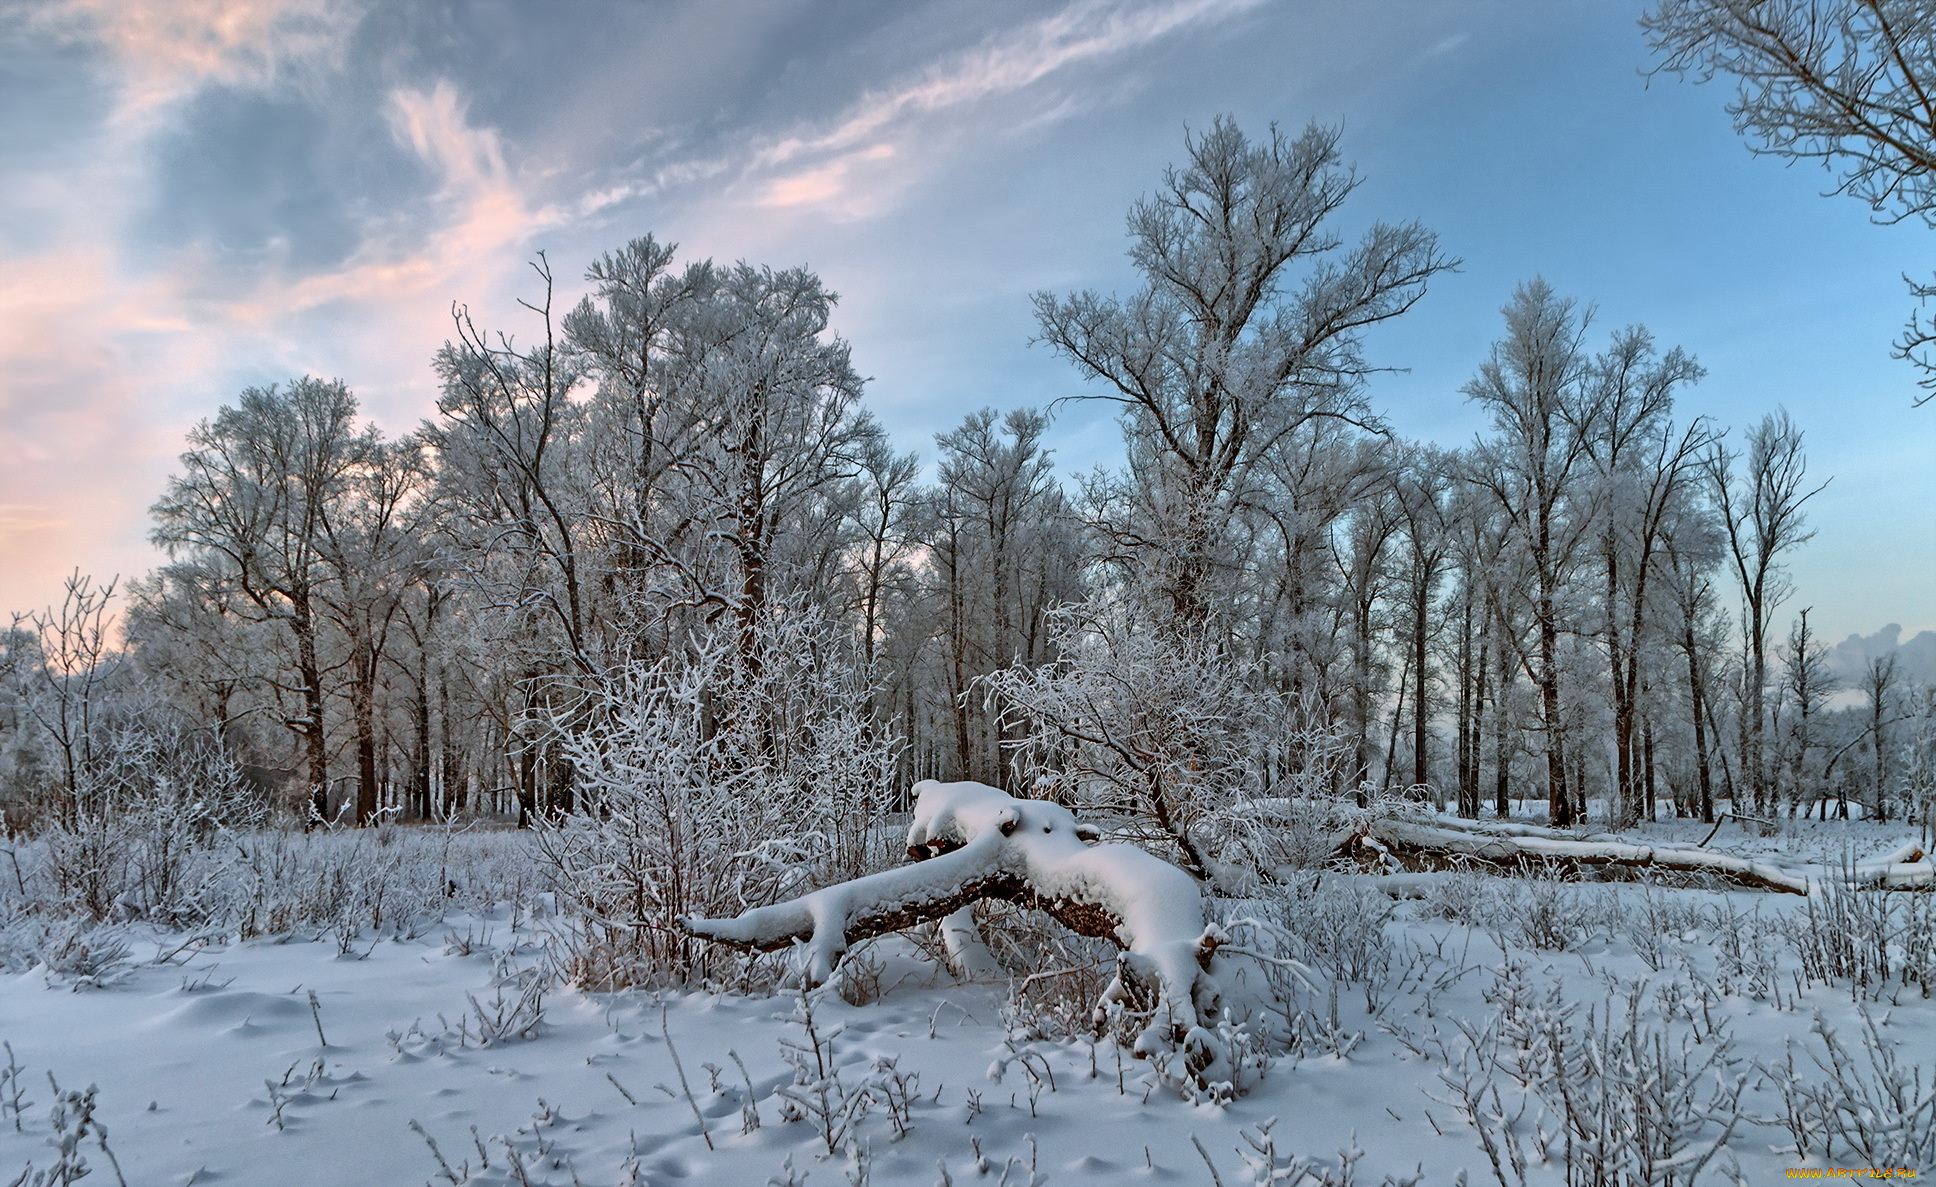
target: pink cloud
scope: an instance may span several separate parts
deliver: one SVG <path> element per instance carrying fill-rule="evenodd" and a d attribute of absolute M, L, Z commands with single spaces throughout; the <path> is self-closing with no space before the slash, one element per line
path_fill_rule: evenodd
<path fill-rule="evenodd" d="M 33 24 L 46 35 L 97 45 L 109 56 L 121 92 L 114 123 L 138 132 L 150 130 L 155 119 L 171 105 L 207 84 L 264 85 L 291 71 L 336 61 L 361 16 L 360 5 L 342 0 L 55 0 L 29 10 Z"/>
<path fill-rule="evenodd" d="M 159 376 L 200 366 L 197 345 L 183 326 L 156 312 L 156 289 L 122 282 L 102 251 L 57 250 L 9 261 L 0 272 L 0 368 L 10 377 L 0 394 L 0 509 L 0 610 L 42 605 L 57 594 L 61 579 L 76 567 L 102 575 L 143 571 L 153 563 L 140 513 L 153 498 L 166 447 L 145 414 Z"/>

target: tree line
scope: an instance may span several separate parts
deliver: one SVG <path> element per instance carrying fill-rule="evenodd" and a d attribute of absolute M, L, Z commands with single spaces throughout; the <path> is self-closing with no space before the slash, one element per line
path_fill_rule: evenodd
<path fill-rule="evenodd" d="M 598 811 L 616 735 L 646 702 L 684 715 L 641 754 L 721 787 L 727 772 L 792 771 L 789 796 L 832 795 L 840 780 L 974 779 L 1119 813 L 1202 873 L 1249 806 L 1310 795 L 1427 797 L 1474 817 L 1536 799 L 1559 826 L 1599 806 L 1610 819 L 1841 810 L 1928 814 L 1936 781 L 1936 709 L 1879 660 L 1841 706 L 1805 609 L 1782 634 L 1794 590 L 1783 565 L 1810 537 L 1803 431 L 1781 410 L 1732 430 L 1680 406 L 1704 369 L 1636 324 L 1602 333 L 1588 307 L 1533 278 L 1507 301 L 1500 335 L 1463 389 L 1489 427 L 1458 449 L 1409 440 L 1372 407 L 1370 331 L 1408 312 L 1454 261 L 1417 222 L 1337 229 L 1357 181 L 1331 127 L 1251 137 L 1220 118 L 1128 215 L 1134 291 L 1036 295 L 1039 336 L 1121 415 L 1123 464 L 1067 479 L 1052 465 L 1046 411 L 978 409 L 935 438 L 931 467 L 893 445 L 868 410 L 849 344 L 829 330 L 835 295 L 810 271 L 686 260 L 649 235 L 592 261 L 579 304 L 555 309 L 551 263 L 539 256 L 529 296 L 502 329 L 462 306 L 436 359 L 437 414 L 395 439 L 363 420 L 346 383 L 309 377 L 245 391 L 196 428 L 151 515 L 167 563 L 119 591 L 75 576 L 62 606 L 18 616 L 0 644 L 0 786 L 10 823 L 96 811 L 169 765 L 224 755 L 258 797 L 304 821 L 552 816 Z M 833 748 L 869 751 L 878 762 L 840 765 Z"/>

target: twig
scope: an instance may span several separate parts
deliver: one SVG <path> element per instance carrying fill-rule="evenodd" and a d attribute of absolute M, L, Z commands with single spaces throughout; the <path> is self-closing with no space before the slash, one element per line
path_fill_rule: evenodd
<path fill-rule="evenodd" d="M 320 1046 L 326 1049 L 329 1045 L 325 1037 L 320 1017 L 320 1004 L 316 991 L 312 989 L 308 991 L 308 999 L 319 1040 Z"/>
<path fill-rule="evenodd" d="M 615 1077 L 612 1073 L 607 1072 L 606 1077 L 633 1107 L 638 1107 L 639 1103 L 633 1096 Z"/>
<path fill-rule="evenodd" d="M 441 1169 L 442 1176 L 451 1184 L 459 1184 L 465 1181 L 458 1177 L 442 1154 L 435 1141 L 414 1117 L 408 1123 L 409 1128 L 418 1134 L 427 1144 L 434 1158 Z"/>
<path fill-rule="evenodd" d="M 703 1137 L 710 1151 L 715 1149 L 705 1119 L 692 1094 L 680 1059 L 669 1033 L 666 1004 L 661 1001 L 661 1016 L 662 1034 L 686 1099 L 699 1125 Z"/>
<path fill-rule="evenodd" d="M 1194 1146 L 1210 1171 L 1213 1184 L 1217 1187 L 1224 1187 L 1219 1173 L 1207 1152 L 1201 1144 L 1196 1135 L 1192 1134 L 1191 1141 Z"/>

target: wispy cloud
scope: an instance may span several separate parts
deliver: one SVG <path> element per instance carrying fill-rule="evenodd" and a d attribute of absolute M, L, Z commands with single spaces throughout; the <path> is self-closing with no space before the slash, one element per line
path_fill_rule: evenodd
<path fill-rule="evenodd" d="M 1023 89 L 1068 66 L 1107 57 L 1154 42 L 1185 26 L 1223 19 L 1258 6 L 1265 0 L 1178 0 L 1165 4 L 1128 4 L 1106 0 L 1080 0 L 1050 17 L 995 35 L 975 49 L 934 64 L 913 79 L 895 87 L 867 93 L 826 132 L 789 137 L 764 150 L 761 163 L 783 163 L 801 155 L 846 150 L 911 117 L 938 112 Z"/>
<path fill-rule="evenodd" d="M 1219 22 L 1260 6 L 1268 0 L 1173 0 L 1167 3 L 1128 3 L 1121 0 L 1079 0 L 1053 15 L 992 35 L 975 48 L 948 56 L 889 87 L 868 91 L 824 128 L 801 128 L 757 148 L 747 165 L 748 173 L 767 179 L 758 188 L 761 204 L 773 206 L 838 205 L 852 202 L 857 184 L 879 185 L 881 171 L 864 167 L 911 155 L 901 150 L 934 117 L 1028 89 L 1061 71 L 1140 49 L 1186 28 Z"/>
<path fill-rule="evenodd" d="M 286 283 L 270 282 L 235 306 L 236 317 L 257 322 L 347 299 L 390 305 L 433 297 L 430 308 L 438 308 L 470 278 L 503 273 L 507 260 L 538 231 L 558 225 L 568 217 L 551 205 L 536 205 L 507 164 L 499 131 L 470 123 L 465 98 L 452 83 L 442 79 L 427 90 L 407 87 L 391 91 L 388 114 L 396 140 L 413 151 L 440 178 L 431 228 L 405 237 L 374 231 L 343 266 Z"/>

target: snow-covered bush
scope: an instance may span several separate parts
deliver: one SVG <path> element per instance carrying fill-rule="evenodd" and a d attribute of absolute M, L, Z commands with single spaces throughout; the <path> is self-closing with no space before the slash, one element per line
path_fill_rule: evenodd
<path fill-rule="evenodd" d="M 207 914 L 205 902 L 226 862 L 211 854 L 219 833 L 258 826 L 266 815 L 264 807 L 250 792 L 235 761 L 219 743 L 164 727 L 158 729 L 131 722 L 108 733 L 88 767 L 74 807 L 42 831 L 42 856 L 59 904 L 95 920 L 136 917 L 170 924 L 188 922 Z"/>
<path fill-rule="evenodd" d="M 725 629 L 709 631 L 678 656 L 622 664 L 596 681 L 585 713 L 550 723 L 577 777 L 577 807 L 571 814 L 546 822 L 538 841 L 545 867 L 571 922 L 571 975 L 586 984 L 608 987 L 673 981 L 725 971 L 704 961 L 702 947 L 675 925 L 680 916 L 723 916 L 877 868 L 901 852 L 892 828 L 882 828 L 900 741 L 880 734 L 867 713 L 867 697 L 839 636 L 816 612 L 795 608 L 762 621 L 752 640 Z"/>
<path fill-rule="evenodd" d="M 1564 951 L 1574 949 L 1597 935 L 1613 931 L 1621 922 L 1619 900 L 1606 890 L 1594 891 L 1565 880 L 1554 871 L 1542 871 L 1539 876 L 1502 882 L 1503 932 L 1510 940 L 1537 950 Z"/>
<path fill-rule="evenodd" d="M 1116 971 L 1117 945 L 1106 939 L 1078 935 L 1043 912 L 989 900 L 974 907 L 980 935 L 1010 981 L 1008 1008 L 1010 1031 L 1031 1038 L 1066 1038 L 1094 1033 L 1093 1010 Z"/>
<path fill-rule="evenodd" d="M 1855 996 L 1878 998 L 1892 991 L 1914 986 L 1924 998 L 1936 990 L 1936 897 L 1926 892 L 1851 889 L 1832 879 L 1819 883 L 1785 933 L 1800 959 L 1803 976 L 1814 982 L 1844 982 Z"/>
<path fill-rule="evenodd" d="M 1469 869 L 1455 868 L 1432 879 L 1427 885 L 1417 908 L 1422 918 L 1440 918 L 1482 929 L 1491 928 L 1500 913 L 1497 877 Z"/>
<path fill-rule="evenodd" d="M 1806 1051 L 1809 1061 L 1823 1078 L 1818 1081 L 1795 1060 L 1796 1044 L 1790 1043 L 1781 1064 L 1761 1069 L 1775 1084 L 1783 1100 L 1783 1113 L 1777 1120 L 1786 1127 L 1798 1157 L 1844 1158 L 1868 1167 L 1920 1167 L 1936 1161 L 1936 1070 L 1904 1057 L 1909 1044 L 1883 1032 L 1888 1019 L 1879 1020 L 1860 1007 L 1859 1051 L 1852 1048 L 1820 1015 L 1814 1021 Z"/>
<path fill-rule="evenodd" d="M 1019 736 L 1020 765 L 1039 794 L 1077 807 L 1128 818 L 1143 841 L 1175 852 L 1186 869 L 1205 877 L 1234 862 L 1269 868 L 1288 863 L 1279 840 L 1299 841 L 1279 829 L 1290 796 L 1311 790 L 1270 782 L 1300 741 L 1313 753 L 1292 772 L 1304 776 L 1334 751 L 1323 729 L 1296 727 L 1299 717 L 1281 696 L 1254 688 L 1240 665 L 1207 637 L 1160 630 L 1141 620 L 1128 603 L 1106 595 L 1059 612 L 1051 620 L 1061 659 L 1047 665 L 1004 669 L 983 678 L 984 687 L 1007 727 Z"/>
<path fill-rule="evenodd" d="M 130 970 L 131 949 L 121 927 L 75 920 L 28 917 L 16 920 L 0 931 L 0 970 L 17 973 L 40 969 L 53 981 L 73 989 L 102 988 L 113 984 Z"/>
<path fill-rule="evenodd" d="M 108 817 L 88 815 L 74 823 L 46 827 L 40 836 L 0 841 L 0 920 L 43 928 L 72 919 L 90 927 L 103 920 L 145 920 L 188 931 L 227 931 L 239 936 L 334 935 L 345 952 L 364 933 L 411 934 L 456 911 L 484 914 L 507 905 L 517 912 L 535 907 L 542 887 L 529 834 L 473 828 L 319 830 L 310 834 L 266 827 L 242 831 L 210 826 L 197 803 L 178 796 Z"/>
<path fill-rule="evenodd" d="M 402 935 L 434 923 L 453 910 L 485 913 L 506 903 L 518 910 L 533 905 L 540 882 L 531 838 L 521 832 L 395 829 L 322 831 L 311 833 L 265 830 L 232 836 L 225 857 L 231 863 L 199 919 L 207 924 L 232 929 L 243 936 L 278 935 L 307 931 L 353 937 L 367 931 Z"/>
<path fill-rule="evenodd" d="M 1394 956 L 1390 927 L 1395 911 L 1395 902 L 1378 888 L 1342 879 L 1322 879 L 1308 891 L 1276 894 L 1267 899 L 1271 921 L 1287 941 L 1288 955 L 1338 983 L 1363 985 L 1382 979 L 1389 973 Z"/>
<path fill-rule="evenodd" d="M 1451 1037 L 1434 1028 L 1425 1045 L 1441 1063 L 1439 1100 L 1453 1108 L 1472 1127 L 1500 1187 L 1523 1187 L 1531 1163 L 1557 1164 L 1571 1184 L 1691 1184 L 1727 1150 L 1728 1141 L 1744 1123 L 1743 1098 L 1751 1077 L 1724 1028 L 1697 1033 L 1690 1025 L 1669 1026 L 1648 1014 L 1645 982 L 1617 987 L 1599 1002 L 1583 1007 L 1558 979 L 1537 983 L 1525 962 L 1507 959 L 1485 996 L 1495 1012 L 1482 1024 L 1458 1019 Z"/>

